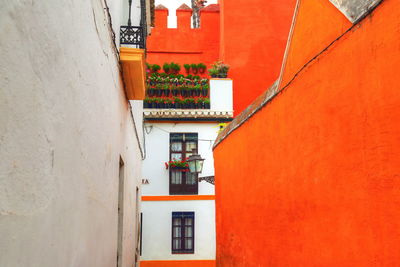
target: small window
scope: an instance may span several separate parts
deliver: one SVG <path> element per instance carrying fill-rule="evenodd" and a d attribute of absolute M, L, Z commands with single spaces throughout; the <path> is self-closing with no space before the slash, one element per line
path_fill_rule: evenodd
<path fill-rule="evenodd" d="M 172 212 L 172 254 L 190 254 L 194 253 L 194 224 L 195 220 L 194 216 L 194 212 Z"/>
<path fill-rule="evenodd" d="M 198 133 L 170 133 L 170 160 L 183 160 L 187 158 L 193 154 L 196 154 L 198 150 Z M 170 180 L 169 191 L 171 195 L 177 195 L 198 194 L 198 175 L 187 172 L 183 172 L 182 170 L 170 169 Z"/>

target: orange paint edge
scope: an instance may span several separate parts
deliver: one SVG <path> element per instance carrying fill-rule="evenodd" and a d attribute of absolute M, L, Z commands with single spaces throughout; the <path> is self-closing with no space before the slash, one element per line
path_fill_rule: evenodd
<path fill-rule="evenodd" d="M 164 196 L 142 196 L 141 200 L 144 201 L 175 201 L 194 200 L 215 200 L 215 195 L 168 195 Z"/>

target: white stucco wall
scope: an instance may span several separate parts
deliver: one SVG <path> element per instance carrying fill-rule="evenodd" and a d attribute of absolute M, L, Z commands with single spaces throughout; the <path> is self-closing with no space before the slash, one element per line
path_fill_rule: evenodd
<path fill-rule="evenodd" d="M 215 246 L 216 242 L 215 231 L 215 202 L 212 200 L 205 201 L 200 201 L 146 201 L 142 202 L 143 222 L 143 228 L 142 237 L 143 239 L 141 260 L 215 260 Z M 195 249 L 194 254 L 171 254 L 171 234 L 172 212 L 190 211 L 195 212 Z"/>
<path fill-rule="evenodd" d="M 191 132 L 198 133 L 198 153 L 205 159 L 203 167 L 203 171 L 199 176 L 201 177 L 214 175 L 214 164 L 212 150 L 212 146 L 216 137 L 219 128 L 217 123 L 146 123 L 145 126 L 146 130 L 145 134 L 146 146 L 146 158 L 143 163 L 143 178 L 148 180 L 150 184 L 144 184 L 142 187 L 142 195 L 169 195 L 169 172 L 165 167 L 164 163 L 169 161 L 169 133 L 172 132 L 190 133 Z M 214 185 L 204 181 L 199 183 L 199 195 L 214 195 Z"/>
<path fill-rule="evenodd" d="M 116 266 L 117 244 L 117 216 L 119 160 L 121 155 L 125 163 L 125 186 L 123 266 L 133 266 L 136 241 L 136 189 L 141 179 L 141 157 L 127 101 L 123 90 L 117 56 L 112 42 L 104 5 L 101 0 L 82 1 L 4 1 L 0 10 L 0 195 L 0 266 L 11 267 L 28 266 L 32 267 L 95 266 Z M 134 113 L 141 113 L 140 103 L 134 105 Z M 136 120 L 138 132 L 142 130 L 141 119 Z"/>
<path fill-rule="evenodd" d="M 211 110 L 218 111 L 233 111 L 233 81 L 230 79 L 212 79 L 214 78 L 210 79 L 210 106 Z"/>

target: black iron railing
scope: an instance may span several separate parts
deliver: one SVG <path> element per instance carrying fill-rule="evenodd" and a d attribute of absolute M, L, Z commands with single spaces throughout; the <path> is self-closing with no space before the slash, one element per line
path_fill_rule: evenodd
<path fill-rule="evenodd" d="M 147 26 L 146 19 L 147 21 L 146 14 L 146 4 L 145 0 L 140 0 L 141 7 L 141 11 L 140 26 L 132 26 L 131 19 L 131 12 L 132 0 L 128 0 L 129 6 L 129 12 L 128 25 L 120 27 L 120 44 L 124 44 L 131 45 L 135 46 L 137 48 L 144 49 L 146 48 Z"/>
<path fill-rule="evenodd" d="M 121 26 L 120 29 L 120 44 L 125 44 L 132 45 L 136 46 L 136 48 L 144 49 L 146 48 L 145 35 L 144 27 L 140 26 Z"/>

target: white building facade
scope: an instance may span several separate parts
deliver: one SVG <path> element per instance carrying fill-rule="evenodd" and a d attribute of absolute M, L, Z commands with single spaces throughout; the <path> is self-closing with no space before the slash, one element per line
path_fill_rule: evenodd
<path fill-rule="evenodd" d="M 210 83 L 210 94 L 211 108 L 206 110 L 154 109 L 144 109 L 145 126 L 146 158 L 143 165 L 142 196 L 142 231 L 141 254 L 141 266 L 215 266 L 215 251 L 216 245 L 215 222 L 215 193 L 213 181 L 214 169 L 212 146 L 219 130 L 219 123 L 232 120 L 232 81 L 228 79 L 224 80 L 212 79 Z M 186 158 L 193 154 L 198 154 L 205 159 L 202 173 L 198 175 L 179 169 L 174 169 L 166 165 L 170 160 Z M 221 92 L 225 97 L 221 98 Z"/>
<path fill-rule="evenodd" d="M 141 169 L 144 156 L 143 129 L 143 103 L 140 96 L 144 90 L 144 78 L 142 49 L 134 50 L 135 60 L 119 58 L 119 27 L 122 23 L 124 0 L 62 1 L 4 1 L 0 10 L 0 208 L 0 266 L 9 267 L 29 266 L 33 267 L 108 266 L 129 267 L 138 266 Z M 127 77 L 126 68 L 131 68 L 133 77 Z"/>

